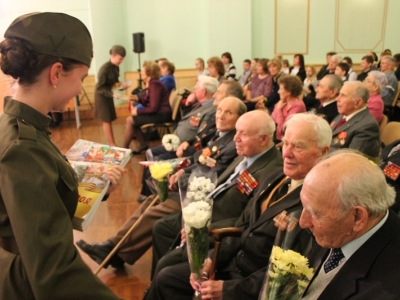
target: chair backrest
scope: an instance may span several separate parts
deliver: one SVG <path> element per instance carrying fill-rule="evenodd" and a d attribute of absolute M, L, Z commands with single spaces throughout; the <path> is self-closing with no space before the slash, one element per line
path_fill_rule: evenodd
<path fill-rule="evenodd" d="M 389 122 L 383 130 L 383 131 L 381 135 L 381 140 L 384 144 L 386 146 L 398 139 L 400 139 L 400 122 Z"/>
<path fill-rule="evenodd" d="M 385 115 L 383 115 L 383 117 L 380 123 L 379 124 L 380 135 L 382 135 L 384 129 L 388 123 L 388 117 Z"/>
<path fill-rule="evenodd" d="M 169 103 L 171 107 L 171 109 L 172 109 L 176 99 L 178 93 L 176 89 L 172 89 L 174 90 L 171 90 L 169 97 Z"/>
<path fill-rule="evenodd" d="M 172 111 L 172 120 L 175 121 L 177 117 L 179 110 L 182 98 L 177 92 L 176 92 L 174 100 L 173 105 L 171 105 Z"/>
<path fill-rule="evenodd" d="M 397 93 L 396 93 L 392 102 L 392 106 L 391 104 L 392 107 L 396 106 L 398 99 L 399 101 L 400 91 L 400 80 L 398 83 L 398 88 Z"/>

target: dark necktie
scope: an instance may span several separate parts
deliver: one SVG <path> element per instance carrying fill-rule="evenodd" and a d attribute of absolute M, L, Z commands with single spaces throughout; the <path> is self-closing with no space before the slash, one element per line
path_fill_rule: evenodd
<path fill-rule="evenodd" d="M 344 258 L 344 255 L 341 249 L 342 248 L 333 248 L 331 252 L 330 256 L 326 262 L 325 261 L 324 267 L 325 273 L 327 273 L 334 269 L 338 266 L 341 259 Z"/>
<path fill-rule="evenodd" d="M 218 139 L 220 136 L 219 131 L 216 131 L 216 133 L 214 137 L 209 141 L 208 145 L 209 145 L 213 144 L 217 139 L 218 141 Z"/>
<path fill-rule="evenodd" d="M 345 117 L 343 117 L 337 124 L 335 128 L 336 129 L 343 125 L 346 121 Z"/>

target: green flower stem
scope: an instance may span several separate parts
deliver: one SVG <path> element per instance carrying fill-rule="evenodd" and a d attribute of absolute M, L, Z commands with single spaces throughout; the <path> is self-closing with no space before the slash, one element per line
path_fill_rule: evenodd
<path fill-rule="evenodd" d="M 191 227 L 190 232 L 188 236 L 188 244 L 190 257 L 189 258 L 191 272 L 196 274 L 196 279 L 201 279 L 201 274 L 205 260 L 208 256 L 208 244 L 209 246 L 208 237 L 208 228 L 207 226 L 200 229 Z"/>
<path fill-rule="evenodd" d="M 158 189 L 158 193 L 160 201 L 161 202 L 163 202 L 167 199 L 168 195 L 168 182 L 167 178 L 164 179 L 160 181 L 157 181 Z"/>

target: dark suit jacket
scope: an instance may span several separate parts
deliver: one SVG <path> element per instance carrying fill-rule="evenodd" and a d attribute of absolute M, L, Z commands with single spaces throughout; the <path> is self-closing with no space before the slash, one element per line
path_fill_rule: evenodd
<path fill-rule="evenodd" d="M 388 156 L 393 147 L 397 146 L 400 142 L 400 140 L 397 140 L 392 143 L 384 148 L 381 153 L 381 158 L 380 167 L 382 170 L 386 167 L 389 162 L 391 162 L 399 166 L 400 166 L 400 151 L 393 154 L 389 157 Z M 391 207 L 397 214 L 400 210 L 400 176 L 395 180 L 392 179 L 387 176 L 385 176 L 387 183 L 393 187 L 394 187 L 396 193 L 395 204 Z"/>
<path fill-rule="evenodd" d="M 358 150 L 363 153 L 372 158 L 376 158 L 379 156 L 380 148 L 380 138 L 379 125 L 369 112 L 368 109 L 364 109 L 364 110 L 356 114 L 348 121 L 338 128 L 335 128 L 337 123 L 343 118 L 343 115 L 339 115 L 331 122 L 332 135 L 331 151 L 343 148 L 349 148 Z"/>
<path fill-rule="evenodd" d="M 317 108 L 316 110 L 316 114 L 322 116 L 329 124 L 333 121 L 335 117 L 339 115 L 339 113 L 337 107 L 337 102 L 335 101 L 328 105 L 321 108 Z"/>
<path fill-rule="evenodd" d="M 234 181 L 228 188 L 218 194 L 214 199 L 212 219 L 212 223 L 219 222 L 219 224 L 211 224 L 212 228 L 233 226 L 247 205 L 252 196 L 258 192 L 260 185 L 254 189 L 253 193 L 249 196 L 240 192 Z M 259 183 L 263 181 L 263 179 L 269 176 L 282 168 L 283 167 L 281 154 L 274 145 L 272 148 L 257 159 L 248 169 L 251 174 Z M 218 184 L 224 183 L 231 175 L 238 164 L 242 161 L 244 157 L 239 157 L 218 177 Z"/>
<path fill-rule="evenodd" d="M 215 120 L 215 113 L 214 115 L 204 122 L 203 123 L 199 129 L 199 131 L 196 136 L 196 137 L 187 141 L 190 145 L 188 148 L 196 149 L 195 145 L 199 142 L 199 146 L 201 149 L 207 146 L 207 143 L 214 137 L 217 130 Z M 194 152 L 198 151 L 198 149 L 194 151 Z"/>
<path fill-rule="evenodd" d="M 261 204 L 268 196 L 272 190 L 283 178 L 284 174 L 281 171 L 272 181 L 268 180 L 263 184 L 268 186 L 254 201 L 249 217 L 248 222 L 241 225 L 244 230 L 241 238 L 228 238 L 222 243 L 217 264 L 217 268 L 221 273 L 229 271 L 231 280 L 225 280 L 223 287 L 223 295 L 224 299 L 257 299 L 262 286 L 271 251 L 276 237 L 277 228 L 274 224 L 273 218 L 284 210 L 291 212 L 302 209 L 300 198 L 301 185 L 290 193 L 281 201 L 271 206 L 261 214 Z M 303 234 L 310 238 L 310 234 L 304 230 Z"/>
<path fill-rule="evenodd" d="M 216 165 L 212 169 L 220 176 L 226 168 L 230 165 L 237 155 L 235 142 L 232 140 L 236 133 L 236 130 L 232 130 L 226 134 L 222 137 L 213 142 L 208 146 L 201 150 L 195 153 L 193 157 L 194 163 L 190 166 L 184 169 L 185 173 L 189 173 L 199 166 L 202 166 L 202 164 L 199 160 L 199 158 L 202 154 L 204 149 L 208 149 L 211 153 L 210 157 L 216 160 Z"/>
<path fill-rule="evenodd" d="M 352 299 L 377 299 L 381 300 L 392 299 L 400 299 L 400 289 L 399 285 L 400 271 L 400 219 L 394 212 L 390 211 L 388 219 L 382 227 L 368 240 L 350 257 L 328 285 L 318 299 L 325 300 Z M 330 251 L 326 251 L 326 257 Z"/>

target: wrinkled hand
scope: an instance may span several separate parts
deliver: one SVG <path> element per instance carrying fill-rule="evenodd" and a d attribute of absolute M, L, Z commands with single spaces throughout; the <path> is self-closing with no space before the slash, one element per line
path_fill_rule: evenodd
<path fill-rule="evenodd" d="M 264 100 L 260 100 L 256 103 L 255 107 L 256 109 L 263 110 L 269 114 L 269 112 L 265 106 Z"/>
<path fill-rule="evenodd" d="M 185 141 L 181 143 L 178 147 L 176 151 L 176 154 L 178 158 L 183 157 L 183 154 L 185 150 L 189 147 L 189 143 Z"/>
<path fill-rule="evenodd" d="M 204 264 L 202 275 L 202 277 L 203 278 L 197 279 L 195 274 L 193 273 L 191 273 L 190 278 L 190 283 L 192 287 L 195 291 L 200 291 L 200 287 L 199 283 L 203 282 L 208 280 L 212 265 L 212 260 L 208 258 L 207 258 Z"/>
<path fill-rule="evenodd" d="M 179 170 L 179 171 L 169 177 L 169 189 L 172 190 L 177 190 L 177 184 L 178 180 L 182 175 L 184 172 L 183 170 Z"/>
<path fill-rule="evenodd" d="M 122 95 L 120 94 L 113 94 L 113 98 L 117 99 L 121 98 Z"/>
<path fill-rule="evenodd" d="M 118 187 L 121 182 L 122 179 L 124 174 L 128 171 L 120 166 L 113 166 L 108 170 L 107 169 L 106 174 L 111 183 L 111 184 L 107 192 L 108 195 L 110 193 Z"/>
<path fill-rule="evenodd" d="M 187 106 L 193 104 L 197 101 L 196 97 L 194 93 L 192 93 L 187 97 L 186 102 L 186 104 Z"/>
<path fill-rule="evenodd" d="M 287 102 L 284 100 L 278 100 L 280 101 L 276 104 L 277 108 L 282 109 L 286 106 Z"/>
<path fill-rule="evenodd" d="M 222 295 L 223 285 L 224 281 L 219 280 L 217 281 L 212 280 L 208 280 L 203 282 L 202 281 L 201 288 L 202 299 L 211 299 L 215 300 L 222 299 Z"/>

